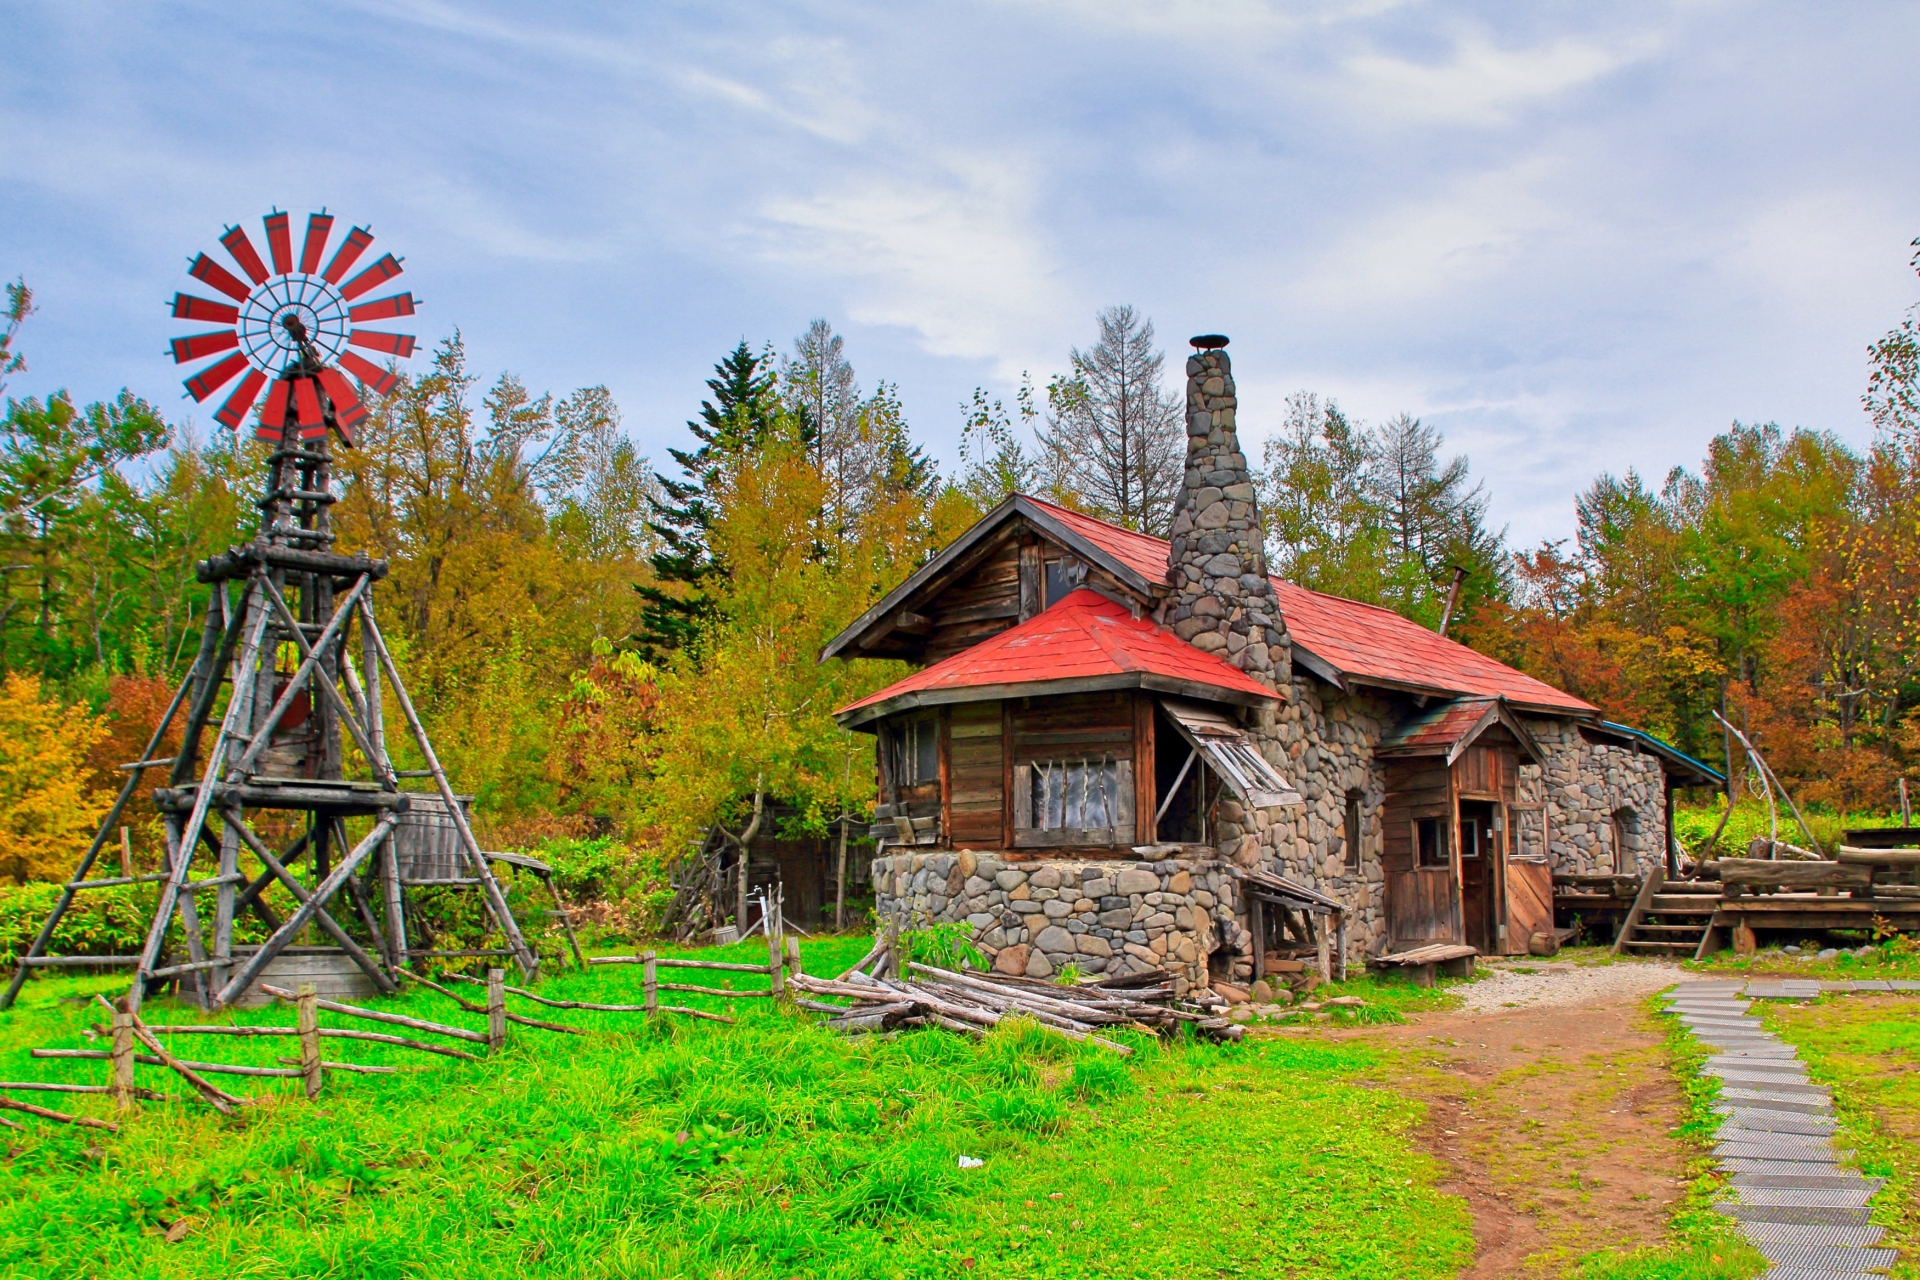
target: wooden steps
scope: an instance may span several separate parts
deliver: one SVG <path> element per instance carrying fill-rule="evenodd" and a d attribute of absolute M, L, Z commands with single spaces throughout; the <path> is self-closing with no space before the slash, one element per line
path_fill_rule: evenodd
<path fill-rule="evenodd" d="M 1699 950 L 1722 900 L 1718 884 L 1698 880 L 1668 884 L 1657 867 L 1648 877 L 1617 934 L 1613 954 L 1693 955 Z"/>

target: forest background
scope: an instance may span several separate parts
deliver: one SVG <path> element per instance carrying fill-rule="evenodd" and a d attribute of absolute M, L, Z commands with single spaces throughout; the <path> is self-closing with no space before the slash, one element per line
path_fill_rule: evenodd
<path fill-rule="evenodd" d="M 818 320 L 784 352 L 743 342 L 719 361 L 683 447 L 659 470 L 637 453 L 604 386 L 535 396 L 508 372 L 481 391 L 457 331 L 377 405 L 355 449 L 339 451 L 338 547 L 390 561 L 379 605 L 410 690 L 459 789 L 476 794 L 476 825 L 492 847 L 542 849 L 574 898 L 610 904 L 612 922 L 639 930 L 663 901 L 664 870 L 717 822 L 740 823 L 758 794 L 784 801 L 789 826 L 818 834 L 873 802 L 872 738 L 839 730 L 830 712 L 903 674 L 897 662 L 815 663 L 824 642 L 1005 495 L 1021 490 L 1159 535 L 1170 522 L 1184 457 L 1180 369 L 1168 370 L 1149 319 L 1115 306 L 1044 387 L 1023 379 L 1012 409 L 980 390 L 967 405 L 959 464 L 946 472 L 916 443 L 893 385 L 862 391 L 840 337 Z M 1830 815 L 1888 813 L 1920 743 L 1920 304 L 1868 349 L 1871 444 L 1862 452 L 1829 431 L 1736 422 L 1713 440 L 1698 470 L 1600 475 L 1574 502 L 1574 537 L 1516 551 L 1490 522 L 1488 494 L 1436 431 L 1405 415 L 1369 427 L 1312 391 L 1294 395 L 1260 462 L 1271 569 L 1303 585 L 1382 605 L 1436 627 L 1458 567 L 1467 573 L 1449 634 L 1720 766 L 1731 754 L 1715 712 L 1744 727 L 1803 806 Z M 35 889 L 65 878 L 191 659 L 212 589 L 195 580 L 195 562 L 251 537 L 265 448 L 221 430 L 205 436 L 123 391 L 111 401 L 8 399 L 0 433 L 0 916 L 34 914 Z M 22 367 L 34 302 L 16 282 L 0 334 L 0 382 Z M 156 867 L 162 841 L 155 813 L 134 809 L 135 861 Z"/>

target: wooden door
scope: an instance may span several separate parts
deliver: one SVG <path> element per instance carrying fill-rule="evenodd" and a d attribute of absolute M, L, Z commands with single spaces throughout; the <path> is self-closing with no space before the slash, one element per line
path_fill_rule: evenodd
<path fill-rule="evenodd" d="M 1508 804 L 1509 850 L 1505 866 L 1506 950 L 1507 954 L 1526 954 L 1532 933 L 1551 932 L 1554 927 L 1552 881 L 1545 807 L 1540 803 Z"/>
<path fill-rule="evenodd" d="M 1461 941 L 1453 789 L 1446 764 L 1438 759 L 1418 758 L 1389 762 L 1382 811 L 1382 860 L 1386 891 L 1390 945 L 1397 950 L 1436 942 Z"/>
<path fill-rule="evenodd" d="M 1549 866 L 1545 862 L 1510 860 L 1507 869 L 1507 929 L 1505 950 L 1507 954 L 1525 954 L 1532 934 L 1553 931 L 1552 877 Z"/>
<path fill-rule="evenodd" d="M 1459 825 L 1463 940 L 1486 954 L 1496 954 L 1501 913 L 1498 908 L 1499 867 L 1501 850 L 1494 817 L 1496 806 L 1489 802 L 1462 800 L 1459 804 Z"/>

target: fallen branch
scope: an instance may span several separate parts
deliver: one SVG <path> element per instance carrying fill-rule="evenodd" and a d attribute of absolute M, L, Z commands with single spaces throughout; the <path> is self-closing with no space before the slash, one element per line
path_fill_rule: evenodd
<path fill-rule="evenodd" d="M 0 1098 L 0 1108 L 22 1112 L 58 1122 L 117 1133 L 120 1127 L 110 1122 L 63 1113 L 6 1098 Z"/>
<path fill-rule="evenodd" d="M 111 1094 L 115 1092 L 113 1086 L 51 1082 L 0 1082 L 0 1091 L 9 1090 L 52 1092 L 78 1094 Z M 135 1096 L 149 1101 L 164 1102 L 177 1101 L 176 1097 L 157 1091 L 136 1086 L 132 1091 Z"/>
<path fill-rule="evenodd" d="M 406 1048 L 469 1061 L 480 1061 L 479 1056 L 454 1048 L 382 1033 L 340 1028 L 320 1028 L 318 1034 L 323 1038 L 341 1038 Z M 202 1025 L 168 1025 L 161 1028 L 168 1035 L 192 1034 L 249 1037 L 274 1036 L 294 1037 L 299 1034 L 298 1029 L 288 1027 Z"/>

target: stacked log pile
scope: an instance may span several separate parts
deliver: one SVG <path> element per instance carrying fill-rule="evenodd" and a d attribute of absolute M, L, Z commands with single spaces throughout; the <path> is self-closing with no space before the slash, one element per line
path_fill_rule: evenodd
<path fill-rule="evenodd" d="M 953 971 L 910 962 L 906 967 L 912 978 L 871 976 L 857 967 L 836 980 L 797 975 L 789 980 L 794 991 L 852 1001 L 851 1006 L 801 999 L 802 1007 L 829 1015 L 822 1025 L 850 1033 L 878 1032 L 910 1027 L 934 1026 L 978 1036 L 1007 1017 L 1024 1016 L 1076 1040 L 1093 1042 L 1124 1056 L 1132 1054 L 1128 1047 L 1100 1036 L 1099 1031 L 1128 1027 L 1164 1034 L 1176 1032 L 1184 1023 L 1211 1040 L 1239 1040 L 1244 1030 L 1223 1017 L 1175 1003 L 1173 976 L 1158 969 L 1083 986 L 1064 986 L 1035 979 L 989 972 Z"/>

